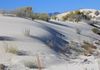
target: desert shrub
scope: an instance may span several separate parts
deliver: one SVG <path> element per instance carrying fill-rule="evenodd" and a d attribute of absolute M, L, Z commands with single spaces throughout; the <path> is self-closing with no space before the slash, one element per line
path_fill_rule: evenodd
<path fill-rule="evenodd" d="M 77 34 L 81 34 L 81 30 L 78 28 L 76 28 L 76 32 Z"/>
<path fill-rule="evenodd" d="M 50 17 L 47 13 L 33 13 L 31 16 L 32 19 L 37 19 L 47 21 L 51 18 Z"/>
<path fill-rule="evenodd" d="M 18 53 L 18 49 L 16 45 L 14 44 L 13 46 L 11 43 L 3 42 L 4 46 L 5 52 L 9 53 L 16 54 Z"/>
<path fill-rule="evenodd" d="M 11 44 L 6 43 L 5 47 L 4 48 L 6 53 L 10 53 L 15 54 L 20 56 L 23 55 L 28 55 L 28 53 L 26 51 L 20 50 L 17 48 L 18 47 L 14 45 L 13 47 Z"/>
<path fill-rule="evenodd" d="M 92 44 L 86 41 L 83 42 L 83 43 L 88 46 L 89 46 L 94 49 L 97 49 L 95 48 L 97 47 Z"/>
<path fill-rule="evenodd" d="M 0 64 L 0 70 L 5 70 L 6 66 L 4 64 Z"/>
<path fill-rule="evenodd" d="M 95 41 L 95 44 L 100 45 L 100 40 L 96 40 L 98 41 Z"/>
<path fill-rule="evenodd" d="M 51 18 L 50 17 L 47 13 L 36 13 L 32 11 L 32 7 L 21 7 L 23 8 L 18 8 L 14 11 L 15 15 L 19 17 L 28 18 L 29 20 L 29 18 L 33 20 L 36 19 L 45 20 L 43 21 L 47 21 Z"/>
<path fill-rule="evenodd" d="M 48 21 L 50 18 L 48 14 L 46 13 L 40 13 L 39 15 L 38 13 L 38 18 L 36 19 L 45 20 L 43 21 Z"/>
<path fill-rule="evenodd" d="M 94 49 L 98 48 L 97 47 L 90 43 L 86 41 L 84 41 L 82 46 L 80 47 L 84 48 L 86 53 L 92 54 L 94 50 Z"/>
<path fill-rule="evenodd" d="M 27 17 L 30 18 L 32 13 L 32 7 L 21 7 L 23 8 L 18 8 L 15 10 L 16 14 L 16 16 L 21 17 L 25 17 L 23 18 Z"/>
<path fill-rule="evenodd" d="M 95 14 L 97 17 L 100 13 L 99 11 L 96 11 Z"/>
<path fill-rule="evenodd" d="M 56 20 L 58 18 L 55 16 L 51 16 L 52 19 Z"/>
<path fill-rule="evenodd" d="M 32 61 L 24 61 L 23 63 L 26 67 L 31 68 L 38 68 L 38 65 Z"/>
<path fill-rule="evenodd" d="M 71 20 L 74 15 L 74 14 L 75 13 L 71 12 L 69 13 L 61 18 L 63 18 L 63 21 L 70 20 L 71 22 Z"/>
<path fill-rule="evenodd" d="M 14 54 L 17 54 L 18 53 L 18 49 L 15 47 L 6 47 L 5 50 L 6 48 L 6 52 Z"/>
<path fill-rule="evenodd" d="M 71 41 L 69 45 L 70 49 L 71 49 L 77 52 L 78 53 L 82 52 L 83 50 L 79 44 L 77 42 Z"/>
<path fill-rule="evenodd" d="M 84 14 L 78 10 L 73 13 L 78 15 L 79 13 L 79 15 L 82 14 Z"/>
<path fill-rule="evenodd" d="M 63 20 L 66 21 L 66 20 L 78 22 L 82 20 L 90 20 L 90 17 L 84 14 L 84 12 L 76 11 L 72 12 L 71 12 L 64 16 L 63 15 Z"/>
<path fill-rule="evenodd" d="M 30 36 L 30 29 L 25 29 L 24 32 L 25 37 L 26 36 Z"/>
<path fill-rule="evenodd" d="M 38 13 L 32 13 L 31 16 L 32 20 L 37 19 L 38 19 Z"/>
<path fill-rule="evenodd" d="M 93 28 L 92 31 L 97 34 L 100 34 L 100 30 L 97 28 Z"/>

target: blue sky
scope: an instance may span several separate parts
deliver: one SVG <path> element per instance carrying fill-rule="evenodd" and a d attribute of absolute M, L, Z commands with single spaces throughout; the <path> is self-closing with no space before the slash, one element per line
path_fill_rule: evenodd
<path fill-rule="evenodd" d="M 0 9 L 8 9 L 9 10 L 14 9 L 19 7 L 28 6 L 32 6 L 33 7 L 33 11 L 38 12 L 50 12 L 48 13 L 53 12 L 63 12 L 67 11 L 74 10 L 82 8 L 98 9 L 100 9 L 100 0 L 0 0 Z"/>

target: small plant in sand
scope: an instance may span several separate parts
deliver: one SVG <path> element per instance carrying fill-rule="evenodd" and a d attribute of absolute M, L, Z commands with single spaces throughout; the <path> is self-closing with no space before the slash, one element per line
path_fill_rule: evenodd
<path fill-rule="evenodd" d="M 42 62 L 41 64 L 41 59 L 40 58 L 38 54 L 36 57 L 36 59 L 29 60 L 25 60 L 21 62 L 23 63 L 25 67 L 36 69 L 42 70 L 44 68 Z"/>
<path fill-rule="evenodd" d="M 18 49 L 15 47 L 7 47 L 6 50 L 6 52 L 16 54 L 18 53 Z"/>
<path fill-rule="evenodd" d="M 26 67 L 31 68 L 36 68 L 37 70 L 38 66 L 39 65 L 35 65 L 37 64 L 32 61 L 24 61 L 23 63 Z"/>
<path fill-rule="evenodd" d="M 6 42 L 2 42 L 4 43 L 4 49 L 6 53 L 10 53 L 15 54 L 20 56 L 23 55 L 28 55 L 27 52 L 28 51 L 21 50 L 20 51 L 14 43 L 14 45 L 10 43 Z"/>
<path fill-rule="evenodd" d="M 26 36 L 30 36 L 30 29 L 25 29 L 24 32 L 25 37 Z"/>
<path fill-rule="evenodd" d="M 15 54 L 19 53 L 18 52 L 17 46 L 15 44 L 14 46 L 10 43 L 4 42 L 4 44 L 5 52 Z"/>
<path fill-rule="evenodd" d="M 90 43 L 86 41 L 84 41 L 82 46 L 81 47 L 85 49 L 85 54 L 92 54 L 93 53 L 96 48 L 97 50 L 97 47 Z"/>
<path fill-rule="evenodd" d="M 98 28 L 94 28 L 91 30 L 95 33 L 100 35 L 100 30 Z"/>
<path fill-rule="evenodd" d="M 78 28 L 76 28 L 76 32 L 77 34 L 81 34 L 81 30 Z"/>

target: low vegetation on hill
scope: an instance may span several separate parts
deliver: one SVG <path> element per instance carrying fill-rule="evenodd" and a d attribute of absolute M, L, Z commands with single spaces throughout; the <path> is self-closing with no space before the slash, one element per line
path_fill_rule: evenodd
<path fill-rule="evenodd" d="M 78 22 L 82 20 L 90 20 L 90 17 L 84 14 L 84 12 L 76 11 L 72 12 L 74 11 L 71 12 L 68 14 L 64 16 L 63 17 L 63 21 L 69 20 L 67 21 L 73 21 Z"/>
<path fill-rule="evenodd" d="M 100 35 L 100 30 L 97 28 L 93 28 L 92 31 L 97 34 Z"/>
<path fill-rule="evenodd" d="M 12 11 L 3 11 L 2 15 L 3 14 L 5 16 L 11 16 L 16 17 L 14 16 L 25 18 L 35 20 L 33 19 L 45 20 L 43 21 L 48 21 L 50 17 L 48 13 L 37 13 L 33 11 L 32 7 L 21 7 L 23 8 L 18 8 Z"/>
<path fill-rule="evenodd" d="M 47 13 L 35 13 L 32 11 L 32 7 L 23 7 L 25 8 L 20 8 L 16 10 L 16 15 L 20 17 L 31 18 L 32 20 L 37 19 L 41 20 L 48 21 L 50 17 L 49 16 Z"/>
<path fill-rule="evenodd" d="M 51 18 L 50 17 L 47 13 L 33 13 L 31 16 L 32 20 L 37 19 L 47 21 Z"/>
<path fill-rule="evenodd" d="M 90 43 L 86 41 L 84 41 L 82 46 L 80 47 L 84 48 L 84 51 L 85 49 L 84 55 L 92 54 L 93 53 L 96 48 L 97 50 L 97 47 Z"/>

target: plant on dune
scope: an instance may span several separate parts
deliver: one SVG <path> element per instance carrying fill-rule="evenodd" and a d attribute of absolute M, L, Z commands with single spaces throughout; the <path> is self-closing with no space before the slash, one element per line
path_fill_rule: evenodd
<path fill-rule="evenodd" d="M 96 11 L 95 14 L 97 17 L 100 13 L 99 11 Z"/>
<path fill-rule="evenodd" d="M 49 21 L 50 17 L 47 13 L 40 13 L 39 15 L 38 13 L 38 18 L 36 19 L 44 20 L 45 21 Z"/>
<path fill-rule="evenodd" d="M 30 29 L 24 29 L 24 35 L 26 36 L 30 36 Z"/>
<path fill-rule="evenodd" d="M 83 50 L 77 42 L 71 41 L 69 45 L 69 47 L 73 50 L 77 52 L 82 52 Z"/>
<path fill-rule="evenodd" d="M 58 18 L 55 16 L 51 16 L 52 19 L 56 20 Z"/>
<path fill-rule="evenodd" d="M 47 13 L 32 13 L 31 17 L 33 20 L 36 19 L 47 21 L 49 21 L 50 17 Z"/>
<path fill-rule="evenodd" d="M 92 54 L 93 53 L 96 48 L 97 50 L 97 47 L 90 43 L 86 41 L 84 41 L 82 46 L 80 47 L 84 48 L 86 56 L 88 54 Z"/>
<path fill-rule="evenodd" d="M 24 61 L 23 63 L 26 67 L 31 68 L 38 68 L 38 66 L 35 62 L 31 61 Z"/>
<path fill-rule="evenodd" d="M 32 7 L 24 7 L 20 8 L 17 8 L 15 11 L 16 16 L 26 18 L 31 18 L 32 12 Z"/>
<path fill-rule="evenodd" d="M 22 64 L 26 67 L 30 68 L 31 69 L 35 69 L 42 70 L 44 68 L 42 63 L 41 62 L 40 56 L 38 55 L 37 54 L 35 60 L 34 58 L 29 60 L 22 60 Z"/>
<path fill-rule="evenodd" d="M 6 52 L 16 54 L 18 53 L 18 49 L 15 47 L 7 47 L 6 50 Z"/>
<path fill-rule="evenodd" d="M 97 28 L 93 28 L 92 31 L 97 34 L 100 34 L 100 30 Z"/>
<path fill-rule="evenodd" d="M 13 45 L 6 42 L 4 42 L 5 47 L 3 48 L 5 48 L 5 52 L 15 54 L 19 53 L 18 52 L 18 50 L 16 46 L 11 46 Z"/>
<path fill-rule="evenodd" d="M 78 28 L 76 28 L 76 32 L 77 34 L 81 34 L 81 30 Z"/>
<path fill-rule="evenodd" d="M 0 64 L 0 70 L 5 70 L 6 66 L 4 64 Z"/>
<path fill-rule="evenodd" d="M 74 11 L 73 11 L 64 16 L 63 17 L 63 21 L 67 21 L 65 20 L 71 21 L 78 22 L 82 20 L 90 20 L 90 17 L 84 14 L 85 13 L 78 10 Z"/>
<path fill-rule="evenodd" d="M 24 55 L 22 56 L 28 55 L 26 51 L 20 50 L 16 47 L 10 46 L 11 47 L 6 47 L 5 50 L 8 54 L 9 53 L 15 54 L 20 56 Z"/>

